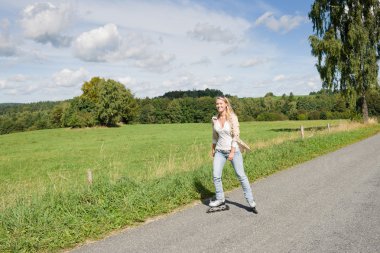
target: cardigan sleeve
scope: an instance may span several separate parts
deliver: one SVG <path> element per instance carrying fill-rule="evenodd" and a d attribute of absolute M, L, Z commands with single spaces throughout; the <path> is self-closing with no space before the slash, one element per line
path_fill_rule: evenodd
<path fill-rule="evenodd" d="M 232 141 L 231 146 L 237 148 L 238 144 L 237 145 L 237 140 L 239 140 L 240 130 L 239 126 L 238 117 L 234 114 L 232 115 L 231 116 L 231 128 Z"/>

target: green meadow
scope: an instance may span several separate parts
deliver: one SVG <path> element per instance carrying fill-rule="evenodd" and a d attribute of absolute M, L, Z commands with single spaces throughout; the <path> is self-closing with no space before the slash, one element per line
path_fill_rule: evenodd
<path fill-rule="evenodd" d="M 213 187 L 211 173 L 213 160 L 210 156 L 211 138 L 211 124 L 166 124 L 164 125 L 126 125 L 115 128 L 59 129 L 25 132 L 0 136 L 0 252 L 11 252 L 55 251 L 73 246 L 86 240 L 100 238 L 113 230 L 136 224 L 150 217 L 168 212 L 193 201 L 213 196 Z M 365 125 L 336 120 L 329 121 L 241 122 L 241 138 L 253 147 L 253 151 L 244 155 L 246 171 L 251 181 L 265 176 L 277 171 L 313 158 L 380 132 L 379 124 Z M 234 175 L 232 168 L 228 164 L 224 176 L 224 187 L 229 190 L 240 185 Z M 87 174 L 90 169 L 93 176 L 93 185 L 87 183 Z M 300 124 L 305 127 L 305 139 L 301 139 L 299 130 Z M 331 132 L 326 129 L 328 122 L 332 125 Z"/>
<path fill-rule="evenodd" d="M 211 159 L 209 154 L 211 145 L 211 124 L 162 124 L 160 125 L 127 125 L 116 128 L 59 129 L 35 131 L 5 135 L 0 136 L 0 159 L 1 163 L 0 178 L 0 194 L 2 201 L 0 208 L 4 209 L 17 199 L 21 195 L 31 195 L 45 192 L 47 188 L 51 188 L 62 191 L 87 186 L 87 171 L 91 170 L 95 181 L 100 177 L 106 176 L 113 180 L 117 180 L 122 177 L 128 177 L 138 181 L 153 179 L 174 172 L 193 170 L 204 164 L 211 163 Z M 302 124 L 306 127 L 326 126 L 328 122 L 320 121 L 293 122 L 241 122 L 241 137 L 254 147 L 255 143 L 268 141 L 278 138 L 299 135 L 295 130 Z M 339 121 L 333 121 L 332 124 L 338 124 Z"/>

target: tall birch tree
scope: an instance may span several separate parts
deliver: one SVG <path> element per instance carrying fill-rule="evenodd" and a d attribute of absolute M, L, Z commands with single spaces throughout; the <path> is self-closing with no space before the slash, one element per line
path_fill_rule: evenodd
<path fill-rule="evenodd" d="M 312 6 L 308 17 L 312 20 L 314 34 L 309 37 L 313 55 L 318 59 L 316 67 L 323 82 L 323 87 L 334 90 L 340 90 L 349 100 L 353 109 L 356 99 L 361 97 L 363 118 L 366 123 L 368 120 L 368 109 L 366 97 L 367 91 L 373 87 L 378 85 L 378 63 L 380 52 L 380 4 L 379 0 L 315 0 Z"/>

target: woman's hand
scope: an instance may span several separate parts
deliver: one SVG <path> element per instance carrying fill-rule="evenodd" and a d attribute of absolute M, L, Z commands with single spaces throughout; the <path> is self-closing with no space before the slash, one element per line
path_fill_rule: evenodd
<path fill-rule="evenodd" d="M 212 149 L 212 150 L 211 154 L 213 158 L 215 155 L 215 149 Z"/>
<path fill-rule="evenodd" d="M 231 151 L 227 159 L 230 161 L 232 161 L 234 157 L 235 152 L 233 151 Z"/>

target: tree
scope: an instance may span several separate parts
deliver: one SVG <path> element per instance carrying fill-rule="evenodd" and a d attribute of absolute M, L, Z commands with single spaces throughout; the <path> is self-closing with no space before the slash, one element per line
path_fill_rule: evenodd
<path fill-rule="evenodd" d="M 87 100 L 81 96 L 79 96 L 72 99 L 69 105 L 66 109 L 62 111 L 61 119 L 61 125 L 64 127 L 70 127 L 74 128 L 81 127 L 91 127 L 96 125 L 100 123 L 96 119 L 95 104 L 91 103 Z"/>
<path fill-rule="evenodd" d="M 139 117 L 139 122 L 145 124 L 149 124 L 156 123 L 155 114 L 155 109 L 153 105 L 151 104 L 145 104 L 145 105 L 141 107 L 141 109 Z"/>
<path fill-rule="evenodd" d="M 86 82 L 82 85 L 81 89 L 83 92 L 84 93 L 80 96 L 87 99 L 86 100 L 93 102 L 95 104 L 98 102 L 99 98 L 99 84 L 105 80 L 98 77 L 93 77 L 90 81 Z"/>
<path fill-rule="evenodd" d="M 295 100 L 294 95 L 292 92 L 290 92 L 288 100 L 289 102 L 293 102 Z"/>
<path fill-rule="evenodd" d="M 274 96 L 273 92 L 270 92 L 266 93 L 264 97 L 274 97 Z"/>
<path fill-rule="evenodd" d="M 194 100 L 196 101 L 195 106 L 196 106 L 195 111 L 195 122 L 203 122 L 207 123 L 211 121 L 212 116 L 216 114 L 215 103 L 215 99 L 211 97 L 201 97 Z M 238 102 L 236 99 L 236 103 L 233 99 L 231 102 L 234 109 L 238 107 Z"/>
<path fill-rule="evenodd" d="M 205 97 L 212 97 L 223 96 L 223 92 L 219 90 L 215 89 L 210 89 L 206 88 L 205 90 L 197 90 L 177 91 L 173 91 L 167 92 L 162 96 L 160 97 L 172 99 L 179 98 L 190 97 L 194 98 Z"/>
<path fill-rule="evenodd" d="M 126 89 L 124 85 L 111 79 L 106 80 L 101 78 L 98 83 L 95 87 L 97 90 L 97 96 L 95 97 L 97 101 L 96 106 L 97 115 L 99 122 L 103 125 L 110 126 L 114 126 L 120 121 L 124 121 L 128 123 L 133 120 L 136 115 L 137 111 L 137 103 L 130 91 Z"/>
<path fill-rule="evenodd" d="M 367 94 L 369 105 L 369 115 L 372 116 L 380 115 L 380 91 L 378 90 L 372 90 Z"/>
<path fill-rule="evenodd" d="M 50 114 L 50 121 L 53 127 L 60 127 L 62 126 L 63 118 L 64 111 L 69 107 L 69 103 L 67 102 L 63 102 L 61 103 L 56 105 L 51 109 Z"/>
<path fill-rule="evenodd" d="M 311 8 L 309 16 L 313 23 L 313 29 L 315 34 L 309 37 L 310 42 L 312 49 L 312 54 L 318 58 L 316 66 L 321 78 L 323 81 L 323 87 L 335 90 L 340 89 L 350 102 L 351 108 L 355 107 L 354 102 L 358 96 L 362 98 L 362 110 L 364 122 L 368 122 L 368 109 L 365 94 L 372 86 L 378 86 L 377 75 L 378 77 L 378 69 L 377 60 L 379 60 L 380 48 L 380 4 L 378 0 L 315 0 Z"/>
<path fill-rule="evenodd" d="M 181 121 L 182 116 L 182 112 L 180 104 L 178 100 L 179 99 L 174 99 L 170 102 L 169 103 L 167 108 L 168 116 L 169 118 L 171 123 L 180 123 Z"/>
<path fill-rule="evenodd" d="M 62 111 L 58 108 L 52 112 L 55 124 L 61 119 L 62 126 L 79 127 L 90 127 L 95 125 L 114 126 L 121 121 L 129 124 L 137 115 L 138 109 L 138 105 L 136 100 L 129 90 L 122 84 L 113 80 L 94 77 L 89 82 L 85 82 L 82 87 L 83 94 L 82 95 L 71 100 L 70 105 Z"/>

